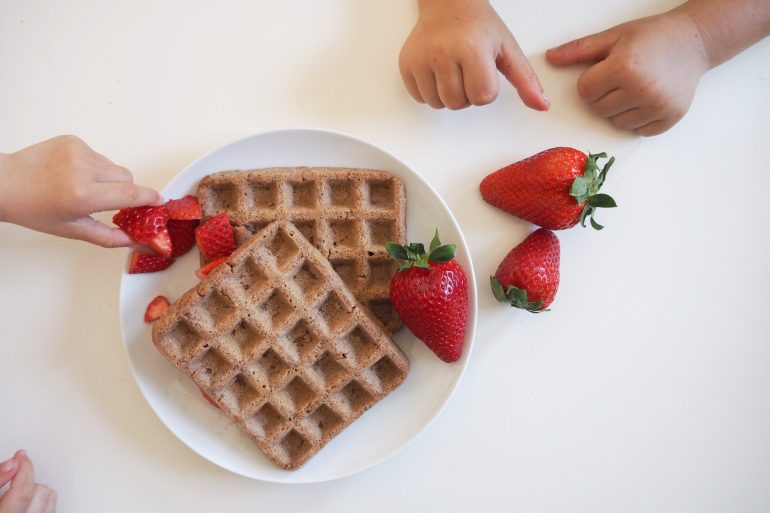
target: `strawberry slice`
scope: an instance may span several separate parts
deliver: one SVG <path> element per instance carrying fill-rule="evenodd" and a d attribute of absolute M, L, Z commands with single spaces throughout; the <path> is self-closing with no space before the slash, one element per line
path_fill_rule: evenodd
<path fill-rule="evenodd" d="M 145 253 L 136 251 L 132 254 L 128 272 L 129 274 L 148 273 L 165 270 L 174 263 L 174 259 L 166 257 Z"/>
<path fill-rule="evenodd" d="M 176 220 L 200 220 L 202 217 L 202 209 L 196 197 L 191 195 L 188 195 L 180 199 L 170 200 L 165 204 L 169 214 L 169 219 Z"/>
<path fill-rule="evenodd" d="M 169 219 L 167 226 L 172 244 L 172 248 L 171 257 L 175 258 L 181 256 L 189 251 L 195 244 L 195 229 L 199 224 L 199 220 L 187 220 Z"/>
<path fill-rule="evenodd" d="M 145 322 L 150 323 L 158 319 L 165 313 L 169 306 L 169 302 L 165 296 L 159 295 L 154 298 L 148 305 L 145 312 L 144 317 Z"/>
<path fill-rule="evenodd" d="M 211 261 L 224 256 L 229 256 L 236 248 L 234 233 L 229 221 L 229 217 L 226 212 L 222 212 L 199 226 L 195 231 L 195 237 L 198 245 L 206 260 Z"/>
<path fill-rule="evenodd" d="M 172 245 L 167 226 L 169 215 L 167 209 L 163 206 L 144 206 L 124 209 L 117 212 L 113 218 L 113 222 L 132 238 L 136 243 L 149 247 L 158 255 L 167 257 L 171 255 Z"/>
<path fill-rule="evenodd" d="M 211 261 L 195 271 L 197 278 L 202 279 L 210 273 L 214 269 L 227 260 L 228 256 L 224 256 Z"/>

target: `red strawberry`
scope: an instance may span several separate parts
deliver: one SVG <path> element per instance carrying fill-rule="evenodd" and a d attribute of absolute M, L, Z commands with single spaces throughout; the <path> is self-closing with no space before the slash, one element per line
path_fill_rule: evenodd
<path fill-rule="evenodd" d="M 227 212 L 222 212 L 204 223 L 195 230 L 195 237 L 198 245 L 206 260 L 211 261 L 223 256 L 228 256 L 233 252 L 236 247 L 233 229 L 230 224 Z"/>
<path fill-rule="evenodd" d="M 585 227 L 585 219 L 590 216 L 591 225 L 598 230 L 604 228 L 594 220 L 595 209 L 601 207 L 615 207 L 616 203 L 610 196 L 598 193 L 614 160 L 611 157 L 600 172 L 596 160 L 608 157 L 605 153 L 587 155 L 573 148 L 558 147 L 547 150 L 503 168 L 485 177 L 480 185 L 481 195 L 485 201 L 507 212 L 544 228 L 553 230 L 570 228 L 579 222 Z"/>
<path fill-rule="evenodd" d="M 531 234 L 507 254 L 500 264 L 494 276 L 490 277 L 493 294 L 501 302 L 536 313 L 545 309 L 552 303 L 559 285 L 560 243 L 555 234 L 547 229 L 541 228 Z"/>
<path fill-rule="evenodd" d="M 455 244 L 441 246 L 437 231 L 430 245 L 429 255 L 425 254 L 424 246 L 420 243 L 404 246 L 391 242 L 386 245 L 390 256 L 396 259 L 405 261 L 391 281 L 390 298 L 393 305 L 407 327 L 441 359 L 446 362 L 454 362 L 460 358 L 464 342 L 468 312 L 467 278 L 463 269 L 454 258 Z"/>
<path fill-rule="evenodd" d="M 188 195 L 180 199 L 170 200 L 165 205 L 169 213 L 169 218 L 173 220 L 200 220 L 202 217 L 202 209 L 196 197 L 191 195 Z"/>
<path fill-rule="evenodd" d="M 164 270 L 174 263 L 174 259 L 141 252 L 132 253 L 128 271 L 129 274 L 148 273 L 160 271 Z"/>
<path fill-rule="evenodd" d="M 187 220 L 169 219 L 167 226 L 172 244 L 172 251 L 171 256 L 176 258 L 188 252 L 195 244 L 195 228 L 199 225 L 199 220 Z"/>
<path fill-rule="evenodd" d="M 222 263 L 227 260 L 228 256 L 223 256 L 211 261 L 200 268 L 196 272 L 196 276 L 200 279 L 202 279 L 210 273 L 214 269 Z"/>
<path fill-rule="evenodd" d="M 169 306 L 169 302 L 165 296 L 159 295 L 152 300 L 148 305 L 145 312 L 144 318 L 145 322 L 149 323 L 154 321 L 161 317 L 165 313 Z"/>
<path fill-rule="evenodd" d="M 147 246 L 159 255 L 169 257 L 172 251 L 171 239 L 167 229 L 168 211 L 164 206 L 145 206 L 124 209 L 117 212 L 112 221 L 136 242 L 141 245 Z"/>

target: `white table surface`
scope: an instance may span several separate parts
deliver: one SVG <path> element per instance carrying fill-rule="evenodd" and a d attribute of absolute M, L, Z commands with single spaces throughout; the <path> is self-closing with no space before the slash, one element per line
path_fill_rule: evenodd
<path fill-rule="evenodd" d="M 323 2 L 209 1 L 58 2 L 3 0 L 0 9 L 0 151 L 10 152 L 60 133 L 77 133 L 98 151 L 133 171 L 137 181 L 160 189 L 192 159 L 250 133 L 289 127 L 317 127 L 345 131 L 389 150 L 428 179 L 453 209 L 470 245 L 481 290 L 476 346 L 466 373 L 451 402 L 428 430 L 392 459 L 352 478 L 315 485 L 273 485 L 236 476 L 198 457 L 168 431 L 145 402 L 131 374 L 118 325 L 118 284 L 126 250 L 105 250 L 4 225 L 0 226 L 0 458 L 25 447 L 35 462 L 39 480 L 58 490 L 60 512 L 213 511 L 326 511 L 697 512 L 765 512 L 770 510 L 770 241 L 768 234 L 770 175 L 770 39 L 705 75 L 688 116 L 666 135 L 647 139 L 616 131 L 581 105 L 573 85 L 582 68 L 555 70 L 542 57 L 548 46 L 676 5 L 676 0 L 593 1 L 495 2 L 535 67 L 554 106 L 549 113 L 530 112 L 507 86 L 493 105 L 456 112 L 434 111 L 409 99 L 397 71 L 397 54 L 417 15 L 414 1 L 327 0 Z M 621 207 L 600 213 L 603 233 L 575 229 L 562 233 L 562 283 L 551 313 L 534 316 L 496 304 L 484 285 L 503 255 L 533 228 L 484 204 L 476 187 L 483 176 L 505 164 L 558 144 L 614 154 L 618 160 L 605 186 Z"/>

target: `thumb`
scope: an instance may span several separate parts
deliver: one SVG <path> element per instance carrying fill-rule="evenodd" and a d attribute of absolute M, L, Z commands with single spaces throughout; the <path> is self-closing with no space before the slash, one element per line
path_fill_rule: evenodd
<path fill-rule="evenodd" d="M 0 489 L 6 484 L 12 479 L 13 479 L 17 472 L 19 467 L 19 464 L 15 453 L 15 455 L 0 464 Z"/>
<path fill-rule="evenodd" d="M 541 84 L 535 72 L 516 41 L 512 38 L 503 44 L 496 61 L 497 68 L 514 87 L 525 105 L 533 109 L 541 111 L 547 111 L 551 104 L 545 95 Z"/>
<path fill-rule="evenodd" d="M 618 37 L 615 32 L 611 30 L 607 30 L 599 33 L 580 38 L 550 49 L 546 51 L 546 58 L 552 65 L 561 66 L 585 62 L 595 62 L 605 59 L 609 54 L 611 49 L 617 41 Z"/>

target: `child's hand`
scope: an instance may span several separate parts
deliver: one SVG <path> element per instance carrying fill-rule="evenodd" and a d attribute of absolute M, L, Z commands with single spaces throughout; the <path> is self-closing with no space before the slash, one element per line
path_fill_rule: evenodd
<path fill-rule="evenodd" d="M 420 17 L 401 50 L 399 64 L 402 77 L 409 92 L 418 102 L 427 104 L 434 108 L 460 109 L 471 105 L 484 105 L 494 101 L 499 92 L 498 69 L 516 89 L 526 106 L 539 110 L 547 110 L 549 106 L 538 78 L 509 30 L 486 0 L 420 0 Z"/>
<path fill-rule="evenodd" d="M 636 130 L 639 134 L 647 136 L 659 134 L 669 129 L 683 117 L 691 103 L 700 77 L 709 69 L 709 60 L 697 26 L 687 14 L 674 12 L 636 20 L 619 25 L 606 31 L 579 39 L 549 50 L 546 54 L 547 59 L 556 66 L 585 62 L 593 63 L 578 79 L 577 88 L 579 94 L 597 114 L 610 119 L 613 125 L 621 129 Z"/>
<path fill-rule="evenodd" d="M 105 247 L 116 247 L 132 245 L 132 241 L 122 230 L 105 225 L 90 216 L 94 212 L 114 210 L 135 206 L 158 204 L 161 200 L 159 194 L 151 189 L 135 185 L 132 174 L 126 169 L 113 163 L 103 156 L 95 152 L 79 138 L 72 136 L 60 136 L 29 147 L 13 154 L 0 154 L 0 221 L 5 221 L 50 234 L 87 241 Z"/>
<path fill-rule="evenodd" d="M 0 498 L 0 513 L 54 513 L 57 499 L 56 492 L 43 485 L 35 483 L 34 470 L 31 462 L 24 451 L 18 451 L 12 458 L 0 464 L 0 489 L 10 481 L 10 487 Z"/>

